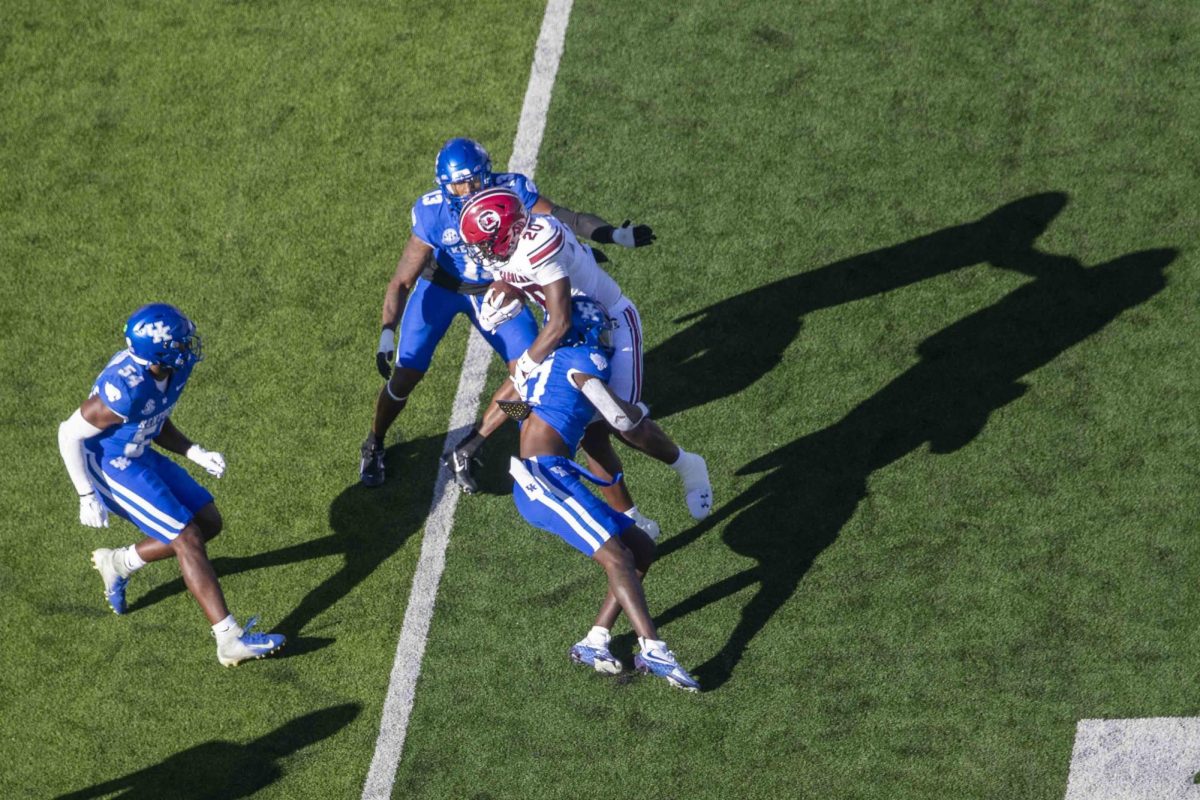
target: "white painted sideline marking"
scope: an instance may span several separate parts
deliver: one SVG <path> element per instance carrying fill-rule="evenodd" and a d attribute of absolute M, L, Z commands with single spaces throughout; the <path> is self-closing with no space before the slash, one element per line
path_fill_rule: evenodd
<path fill-rule="evenodd" d="M 1192 781 L 1200 768 L 1200 718 L 1143 718 L 1139 719 L 1101 719 L 1081 720 L 1077 726 L 1065 800 L 1200 800 L 1200 787 Z"/>
<path fill-rule="evenodd" d="M 392 669 L 376 745 L 362 794 L 363 800 L 389 800 L 406 735 L 438 587 L 445 563 L 445 553 L 459 496 L 445 469 L 439 469 L 417 569 L 415 574 Z M 549 0 L 535 49 L 533 63 L 508 170 L 533 177 L 573 0 Z M 463 370 L 452 408 L 449 431 L 442 451 L 448 450 L 475 420 L 484 386 L 491 349 L 473 328 L 469 336 Z"/>

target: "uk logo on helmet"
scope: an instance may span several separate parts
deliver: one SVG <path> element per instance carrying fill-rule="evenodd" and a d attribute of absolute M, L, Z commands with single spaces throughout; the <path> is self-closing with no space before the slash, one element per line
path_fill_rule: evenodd
<path fill-rule="evenodd" d="M 134 335 L 151 337 L 154 343 L 157 344 L 166 341 L 171 341 L 173 337 L 169 328 L 159 319 L 152 323 L 140 323 L 134 327 Z"/>
<path fill-rule="evenodd" d="M 602 319 L 599 308 L 593 303 L 589 301 L 576 301 L 575 306 L 582 318 L 589 321 Z"/>

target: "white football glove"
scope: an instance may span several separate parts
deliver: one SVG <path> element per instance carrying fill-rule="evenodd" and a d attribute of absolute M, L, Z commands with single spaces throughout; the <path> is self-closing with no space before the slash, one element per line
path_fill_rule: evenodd
<path fill-rule="evenodd" d="M 490 333 L 502 324 L 516 317 L 524 306 L 522 299 L 512 299 L 505 305 L 498 307 L 492 302 L 497 298 L 495 292 L 490 288 L 485 294 L 477 317 L 481 327 L 485 331 Z"/>
<path fill-rule="evenodd" d="M 208 451 L 194 443 L 186 452 L 186 457 L 203 468 L 210 474 L 218 478 L 222 477 L 226 466 L 224 458 L 220 453 Z"/>
<path fill-rule="evenodd" d="M 96 528 L 108 527 L 108 511 L 93 491 L 80 497 L 80 521 L 84 526 Z"/>
<path fill-rule="evenodd" d="M 528 351 L 524 351 L 519 357 L 515 366 L 511 379 L 515 386 L 522 400 L 529 400 L 526 396 L 526 386 L 528 379 L 541 365 L 539 362 L 535 362 L 529 355 Z"/>

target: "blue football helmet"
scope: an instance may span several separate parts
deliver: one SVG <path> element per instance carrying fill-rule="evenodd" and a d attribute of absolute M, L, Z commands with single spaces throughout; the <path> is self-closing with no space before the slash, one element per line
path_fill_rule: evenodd
<path fill-rule="evenodd" d="M 578 295 L 572 298 L 571 311 L 571 326 L 568 332 L 560 342 L 560 346 L 567 347 L 586 346 L 600 349 L 610 356 L 614 351 L 612 340 L 612 331 L 616 326 L 616 322 L 610 318 L 604 307 L 588 296 Z"/>
<path fill-rule="evenodd" d="M 447 141 L 438 153 L 435 165 L 435 179 L 445 199 L 456 212 L 471 195 L 492 185 L 492 168 L 490 156 L 480 144 L 469 138 L 455 138 Z"/>
<path fill-rule="evenodd" d="M 195 333 L 196 325 L 176 307 L 165 303 L 151 303 L 140 308 L 131 315 L 126 324 L 124 331 L 127 344 L 133 355 L 144 362 L 174 369 L 179 369 L 203 359 L 201 338 Z"/>

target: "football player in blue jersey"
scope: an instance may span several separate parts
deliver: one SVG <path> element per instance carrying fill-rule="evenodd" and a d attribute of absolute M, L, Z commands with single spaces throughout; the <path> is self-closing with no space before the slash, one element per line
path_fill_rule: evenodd
<path fill-rule="evenodd" d="M 131 575 L 149 562 L 173 557 L 178 561 L 183 580 L 207 616 L 216 640 L 218 661 L 226 667 L 267 655 L 283 646 L 284 636 L 253 631 L 254 618 L 243 628 L 230 613 L 206 551 L 206 543 L 221 532 L 222 520 L 210 493 L 178 465 L 154 449 L 152 445 L 186 457 L 219 479 L 226 469 L 223 457 L 190 441 L 169 419 L 196 363 L 202 359 L 201 342 L 192 321 L 171 304 L 153 303 L 136 310 L 124 326 L 127 349 L 118 352 L 101 372 L 84 404 L 59 426 L 58 441 L 63 461 L 80 499 L 80 522 L 88 527 L 107 527 L 109 513 L 126 518 L 148 537 L 125 548 L 94 550 L 91 560 L 103 579 L 106 600 L 116 614 L 126 613 L 126 586 Z"/>
<path fill-rule="evenodd" d="M 478 320 L 482 297 L 495 277 L 469 255 L 458 234 L 459 213 L 467 198 L 482 189 L 499 185 L 516 193 L 528 209 L 560 218 L 577 234 L 597 242 L 632 247 L 649 245 L 655 238 L 650 226 L 625 223 L 616 227 L 599 217 L 558 206 L 540 194 L 531 179 L 519 173 L 494 173 L 488 152 L 472 139 L 456 138 L 445 142 L 434 163 L 437 188 L 417 199 L 411 210 L 412 230 L 385 293 L 376 359 L 377 369 L 387 382 L 377 397 L 371 431 L 361 448 L 360 479 L 367 486 L 379 486 L 384 480 L 384 436 L 429 367 L 434 351 L 457 314 L 465 314 L 512 371 L 519 356 L 536 337 L 537 325 L 527 309 L 500 330 L 485 332 Z M 470 494 L 478 489 L 470 467 L 484 441 L 506 418 L 491 402 L 481 421 L 442 460 L 462 490 Z M 492 400 L 516 399 L 515 390 L 505 381 Z"/>
<path fill-rule="evenodd" d="M 511 459 L 510 472 L 514 479 L 513 496 L 520 513 L 530 524 L 555 534 L 601 565 L 607 574 L 609 591 L 590 632 L 568 652 L 572 660 L 606 674 L 619 674 L 624 667 L 609 649 L 609 631 L 623 609 L 639 639 L 640 651 L 635 657 L 635 669 L 666 679 L 671 685 L 697 692 L 700 684 L 680 666 L 674 655 L 660 639 L 644 598 L 642 580 L 653 559 L 654 544 L 646 531 L 592 493 L 582 481 L 607 485 L 572 459 L 585 428 L 598 413 L 617 431 L 631 431 L 646 422 L 646 407 L 625 402 L 608 387 L 612 349 L 606 338 L 613 325 L 599 305 L 584 295 L 572 299 L 570 329 L 557 348 L 533 370 L 521 391 L 521 403 L 505 402 L 503 408 L 521 420 L 520 457 Z"/>

